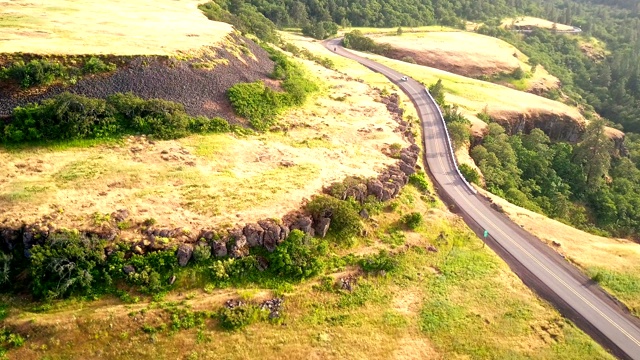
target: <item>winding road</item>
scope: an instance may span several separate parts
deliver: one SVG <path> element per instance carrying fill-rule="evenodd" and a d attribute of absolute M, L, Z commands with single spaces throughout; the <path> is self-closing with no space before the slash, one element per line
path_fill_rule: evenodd
<path fill-rule="evenodd" d="M 575 322 L 578 326 L 615 355 L 624 359 L 640 359 L 640 321 L 623 309 L 621 305 L 572 265 L 539 240 L 519 227 L 504 215 L 493 209 L 489 201 L 474 191 L 460 176 L 449 148 L 449 142 L 441 115 L 435 103 L 422 84 L 410 78 L 406 81 L 399 81 L 403 74 L 376 62 L 354 54 L 340 46 L 341 38 L 325 41 L 325 46 L 339 55 L 352 59 L 371 69 L 384 75 L 397 85 L 410 97 L 417 109 L 422 124 L 423 143 L 425 151 L 425 164 L 443 200 L 462 216 L 469 226 L 479 235 L 486 229 L 491 235 L 484 241 L 505 260 L 511 268 L 526 284 L 559 309 L 562 314 Z"/>

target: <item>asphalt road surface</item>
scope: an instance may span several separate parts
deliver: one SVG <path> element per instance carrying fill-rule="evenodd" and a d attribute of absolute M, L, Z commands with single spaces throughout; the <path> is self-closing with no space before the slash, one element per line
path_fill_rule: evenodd
<path fill-rule="evenodd" d="M 460 176 L 454 164 L 443 124 L 436 106 L 422 84 L 410 78 L 404 82 L 399 79 L 404 75 L 374 61 L 355 55 L 340 46 L 341 38 L 324 42 L 326 47 L 340 55 L 357 61 L 369 68 L 384 75 L 399 86 L 412 100 L 418 111 L 422 124 L 426 166 L 434 180 L 440 196 L 457 211 L 477 234 L 483 234 L 486 229 L 490 235 L 485 241 L 508 263 L 513 271 L 529 286 L 559 309 L 562 314 L 572 320 L 587 333 L 618 357 L 626 359 L 640 359 L 640 322 L 626 311 L 600 288 L 537 238 L 526 232 L 502 214 L 492 208 L 488 200 L 470 189 Z"/>

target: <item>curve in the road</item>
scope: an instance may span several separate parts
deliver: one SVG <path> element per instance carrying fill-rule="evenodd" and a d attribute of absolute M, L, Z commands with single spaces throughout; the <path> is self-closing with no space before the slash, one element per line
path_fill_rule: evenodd
<path fill-rule="evenodd" d="M 494 210 L 486 199 L 470 190 L 458 171 L 453 155 L 449 148 L 446 127 L 437 106 L 422 84 L 410 78 L 406 81 L 400 81 L 403 74 L 376 62 L 345 50 L 340 44 L 341 38 L 325 41 L 325 46 L 340 55 L 357 61 L 367 67 L 386 76 L 406 93 L 415 105 L 422 123 L 425 167 L 433 178 L 441 197 L 459 211 L 469 226 L 480 235 L 486 229 L 491 235 L 485 240 L 509 265 L 526 284 L 557 307 L 561 313 L 572 320 L 586 332 L 620 358 L 640 360 L 640 322 L 626 311 L 612 298 L 583 274 L 540 241 L 522 229 L 502 214 Z"/>

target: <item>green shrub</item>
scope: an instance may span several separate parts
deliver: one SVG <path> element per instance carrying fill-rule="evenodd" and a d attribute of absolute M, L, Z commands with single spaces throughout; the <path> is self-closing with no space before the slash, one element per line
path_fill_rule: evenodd
<path fill-rule="evenodd" d="M 468 124 L 458 122 L 447 123 L 447 126 L 452 143 L 453 147 L 455 150 L 459 149 L 469 143 L 471 132 Z"/>
<path fill-rule="evenodd" d="M 398 267 L 399 261 L 391 254 L 385 250 L 381 250 L 378 254 L 365 257 L 359 260 L 359 264 L 363 271 L 369 273 L 373 273 L 383 271 L 388 272 L 392 271 Z"/>
<path fill-rule="evenodd" d="M 421 213 L 415 212 L 411 212 L 413 213 L 405 214 L 401 219 L 401 221 L 403 225 L 412 230 L 414 230 L 420 226 L 423 222 L 423 217 Z"/>
<path fill-rule="evenodd" d="M 240 83 L 236 84 L 227 90 L 227 94 L 232 106 L 237 114 L 248 119 L 253 127 L 259 130 L 266 130 L 274 123 L 274 119 L 281 111 L 283 106 L 279 94 L 267 87 L 261 81 L 250 83 Z"/>
<path fill-rule="evenodd" d="M 430 191 L 430 186 L 429 182 L 426 178 L 424 172 L 418 172 L 409 176 L 409 183 L 416 187 L 419 190 L 424 193 L 429 193 Z"/>
<path fill-rule="evenodd" d="M 358 213 L 352 203 L 344 201 L 328 196 L 322 195 L 313 198 L 307 205 L 306 210 L 316 218 L 323 217 L 328 214 L 330 214 L 331 221 L 328 233 L 334 237 L 340 245 L 351 245 L 354 237 L 362 231 L 363 227 L 361 220 Z"/>
<path fill-rule="evenodd" d="M 231 129 L 231 127 L 227 120 L 219 117 L 209 118 L 202 116 L 197 117 L 193 118 L 189 127 L 191 132 L 196 133 L 220 133 L 229 132 Z"/>
<path fill-rule="evenodd" d="M 466 164 L 459 164 L 459 169 L 461 173 L 468 182 L 473 183 L 480 185 L 480 178 L 479 174 L 475 169 L 470 166 Z"/>
<path fill-rule="evenodd" d="M 512 77 L 517 80 L 521 80 L 521 79 L 525 78 L 526 74 L 522 68 L 520 67 L 519 67 L 514 70 L 513 71 L 511 74 Z"/>
<path fill-rule="evenodd" d="M 270 265 L 270 270 L 279 276 L 296 280 L 300 280 L 314 276 L 320 273 L 324 266 L 321 258 L 322 246 L 318 247 L 309 239 L 305 239 L 305 234 L 299 230 L 293 230 L 284 242 L 277 247 L 273 253 L 269 255 Z"/>
<path fill-rule="evenodd" d="M 211 251 L 211 247 L 210 247 L 206 244 L 198 244 L 194 247 L 193 254 L 194 260 L 199 263 L 207 261 L 211 256 L 212 255 Z"/>
<path fill-rule="evenodd" d="M 224 307 L 218 311 L 218 318 L 223 329 L 233 331 L 238 330 L 264 319 L 267 317 L 268 312 L 260 309 L 254 305 L 247 304 L 231 308 Z"/>
<path fill-rule="evenodd" d="M 82 237 L 76 230 L 51 234 L 43 244 L 34 246 L 30 249 L 31 255 L 29 267 L 29 273 L 31 280 L 31 291 L 36 298 L 58 298 L 75 292 L 82 294 L 90 292 L 94 283 L 109 282 L 110 278 L 104 271 L 104 243 L 98 239 Z"/>
<path fill-rule="evenodd" d="M 108 64 L 104 63 L 101 59 L 94 57 L 90 57 L 84 64 L 83 69 L 83 73 L 88 74 L 92 74 L 113 71 L 117 68 L 115 64 Z"/>
<path fill-rule="evenodd" d="M 7 68 L 3 68 L 0 74 L 0 78 L 8 78 L 18 81 L 23 88 L 41 85 L 46 85 L 50 84 L 56 80 L 64 78 L 68 70 L 68 69 L 58 62 L 41 59 L 35 59 L 26 63 L 23 61 L 18 61 Z"/>
<path fill-rule="evenodd" d="M 345 47 L 360 51 L 372 52 L 383 55 L 389 51 L 391 45 L 385 44 L 377 44 L 370 38 L 366 36 L 359 30 L 354 30 L 344 35 L 343 44 Z"/>
<path fill-rule="evenodd" d="M 227 95 L 235 112 L 239 115 L 248 119 L 253 128 L 262 131 L 266 130 L 275 123 L 275 117 L 288 107 L 303 105 L 309 94 L 318 90 L 317 84 L 307 79 L 305 73 L 300 66 L 291 61 L 282 53 L 270 47 L 264 47 L 275 64 L 271 78 L 283 80 L 281 85 L 285 92 L 277 92 L 265 86 L 263 82 L 243 83 L 236 84 L 227 90 Z"/>
<path fill-rule="evenodd" d="M 124 252 L 120 252 L 109 258 L 109 266 L 114 277 L 118 276 L 122 278 L 130 284 L 138 286 L 139 290 L 144 293 L 157 293 L 169 287 L 169 280 L 178 266 L 177 259 L 175 255 L 175 248 L 161 251 L 153 252 L 142 255 L 136 254 L 132 255 L 128 260 L 124 260 Z M 136 271 L 126 276 L 122 270 L 124 265 L 130 265 L 134 267 Z"/>
<path fill-rule="evenodd" d="M 23 346 L 25 342 L 25 340 L 22 336 L 7 329 L 4 327 L 0 329 L 0 359 L 3 359 L 4 351 L 10 348 L 17 348 Z"/>
<path fill-rule="evenodd" d="M 14 109 L 12 122 L 0 129 L 0 139 L 6 143 L 99 138 L 107 138 L 119 135 L 140 133 L 163 139 L 173 139 L 188 135 L 189 133 L 224 132 L 232 130 L 227 121 L 221 118 L 191 117 L 187 115 L 183 105 L 173 102 L 160 99 L 144 100 L 131 93 L 110 95 L 106 100 L 86 97 L 69 93 L 64 93 L 42 101 L 40 104 L 30 104 Z"/>

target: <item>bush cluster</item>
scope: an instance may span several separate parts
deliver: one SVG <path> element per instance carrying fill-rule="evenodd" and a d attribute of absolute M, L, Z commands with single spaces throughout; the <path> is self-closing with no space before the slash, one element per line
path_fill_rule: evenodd
<path fill-rule="evenodd" d="M 36 245 L 30 250 L 31 254 L 29 269 L 29 274 L 32 280 L 30 285 L 32 294 L 38 298 L 57 298 L 73 292 L 80 293 L 89 292 L 96 282 L 109 282 L 110 278 L 104 266 L 95 266 L 104 262 L 104 243 L 96 239 L 81 237 L 77 231 L 67 231 L 51 235 L 44 244 Z"/>
<path fill-rule="evenodd" d="M 330 227 L 328 232 L 340 245 L 347 246 L 351 245 L 355 236 L 356 236 L 362 231 L 363 227 L 358 211 L 358 207 L 354 202 L 340 200 L 330 196 L 321 195 L 313 198 L 307 205 L 306 209 L 315 219 L 329 216 L 331 220 Z"/>
<path fill-rule="evenodd" d="M 243 305 L 232 308 L 223 307 L 219 310 L 218 317 L 221 327 L 224 329 L 233 331 L 241 329 L 249 325 L 268 318 L 269 311 L 260 309 L 258 306 L 250 304 Z"/>
<path fill-rule="evenodd" d="M 41 59 L 36 59 L 26 62 L 21 60 L 14 63 L 11 66 L 0 69 L 0 79 L 12 79 L 18 82 L 24 88 L 43 85 L 48 85 L 58 80 L 68 80 L 72 81 L 77 80 L 77 77 L 87 74 L 92 74 L 112 71 L 116 69 L 115 64 L 107 64 L 99 58 L 92 57 L 85 61 L 82 68 L 78 68 L 70 66 L 66 66 L 55 60 Z"/>
<path fill-rule="evenodd" d="M 480 185 L 480 178 L 479 174 L 475 169 L 470 166 L 466 164 L 459 164 L 459 169 L 461 173 L 468 182 L 473 183 Z"/>
<path fill-rule="evenodd" d="M 227 92 L 228 97 L 236 113 L 241 116 L 247 118 L 254 128 L 262 131 L 266 130 L 274 124 L 277 116 L 284 110 L 291 107 L 302 105 L 310 94 L 318 90 L 318 86 L 307 78 L 303 69 L 297 64 L 288 59 L 284 54 L 270 47 L 266 47 L 271 59 L 275 62 L 274 70 L 271 76 L 275 79 L 282 80 L 281 86 L 286 91 L 280 92 L 273 90 L 260 81 L 251 83 L 239 83 L 231 87 Z"/>
<path fill-rule="evenodd" d="M 343 45 L 348 48 L 360 51 L 364 51 L 384 55 L 388 53 L 390 49 L 390 45 L 386 44 L 377 44 L 370 38 L 366 36 L 359 30 L 354 30 L 344 35 Z"/>
<path fill-rule="evenodd" d="M 278 43 L 279 38 L 276 26 L 253 6 L 249 3 L 226 1 L 221 1 L 217 2 L 211 1 L 198 6 L 199 8 L 210 20 L 230 23 L 243 34 L 251 34 L 266 42 Z"/>
<path fill-rule="evenodd" d="M 419 190 L 424 193 L 429 193 L 430 191 L 430 187 L 429 182 L 426 178 L 424 172 L 418 172 L 409 176 L 409 178 L 408 182 Z"/>
<path fill-rule="evenodd" d="M 383 271 L 388 272 L 392 271 L 397 268 L 399 264 L 399 260 L 394 257 L 388 251 L 384 250 L 380 250 L 378 254 L 365 257 L 359 260 L 359 264 L 363 271 L 370 273 L 375 273 Z"/>
<path fill-rule="evenodd" d="M 402 224 L 406 226 L 408 228 L 412 230 L 414 230 L 420 226 L 423 222 L 423 215 L 417 212 L 413 212 L 403 216 L 401 219 Z"/>
<path fill-rule="evenodd" d="M 326 242 L 316 243 L 315 239 L 307 238 L 304 233 L 299 230 L 293 230 L 284 242 L 278 246 L 274 252 L 270 255 L 270 270 L 278 276 L 295 280 L 300 280 L 312 277 L 320 273 L 324 267 L 321 257 L 326 254 Z"/>
<path fill-rule="evenodd" d="M 6 143 L 32 142 L 37 141 L 107 138 L 119 135 L 142 133 L 161 139 L 169 139 L 181 137 L 191 133 L 216 132 L 225 132 L 230 130 L 230 126 L 226 120 L 220 118 L 192 117 L 187 115 L 182 105 L 174 102 L 158 99 L 144 100 L 130 93 L 110 95 L 107 99 L 90 98 L 69 93 L 64 93 L 45 100 L 38 104 L 33 103 L 14 109 L 12 122 L 4 126 L 0 125 L 0 139 Z"/>
<path fill-rule="evenodd" d="M 332 21 L 320 21 L 316 22 L 311 22 L 306 25 L 302 27 L 302 32 L 304 36 L 308 36 L 316 39 L 323 40 L 328 38 L 337 34 L 338 29 L 338 25 Z"/>

